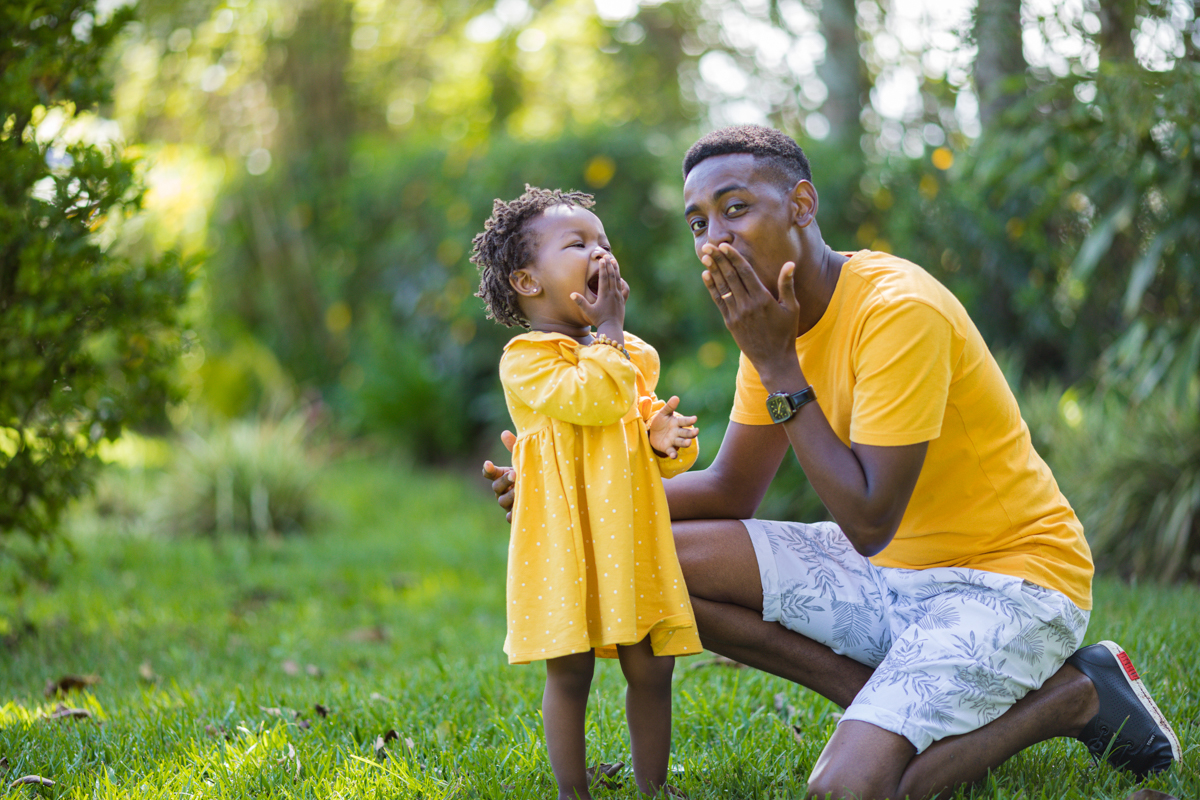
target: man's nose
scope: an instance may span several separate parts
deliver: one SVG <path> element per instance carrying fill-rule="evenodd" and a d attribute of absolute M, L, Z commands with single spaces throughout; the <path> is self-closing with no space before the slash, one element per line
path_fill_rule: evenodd
<path fill-rule="evenodd" d="M 719 218 L 710 221 L 706 232 L 706 242 L 716 245 L 723 243 L 732 243 L 732 233 Z"/>

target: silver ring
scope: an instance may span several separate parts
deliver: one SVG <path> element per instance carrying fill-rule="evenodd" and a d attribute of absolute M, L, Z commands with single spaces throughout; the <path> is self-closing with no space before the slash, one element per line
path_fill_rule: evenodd
<path fill-rule="evenodd" d="M 719 296 L 721 299 L 725 299 L 729 298 L 732 294 L 732 292 L 728 292 Z"/>

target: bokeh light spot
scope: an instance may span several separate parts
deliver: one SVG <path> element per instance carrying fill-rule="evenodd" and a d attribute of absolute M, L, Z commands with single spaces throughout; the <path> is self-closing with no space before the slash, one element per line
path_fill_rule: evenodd
<path fill-rule="evenodd" d="M 264 148 L 258 148 L 253 150 L 247 155 L 246 164 L 247 172 L 252 175 L 261 175 L 267 172 L 271 165 L 272 161 L 270 152 Z"/>
<path fill-rule="evenodd" d="M 1073 389 L 1069 389 L 1061 396 L 1058 406 L 1060 415 L 1067 424 L 1072 428 L 1078 428 L 1082 423 L 1084 419 L 1083 411 L 1078 401 L 1078 397 L 1077 392 Z"/>
<path fill-rule="evenodd" d="M 616 168 L 616 163 L 610 156 L 600 154 L 593 157 L 588 163 L 584 172 L 584 180 L 590 186 L 597 189 L 603 188 L 610 183 L 615 174 Z"/>
<path fill-rule="evenodd" d="M 327 330 L 331 333 L 338 334 L 345 332 L 349 327 L 352 321 L 352 313 L 347 303 L 339 301 L 332 304 L 327 310 L 325 316 L 325 322 Z"/>
<path fill-rule="evenodd" d="M 448 267 L 453 265 L 459 260 L 463 253 L 463 247 L 459 242 L 453 239 L 445 239 L 437 246 L 437 258 L 440 263 Z"/>
<path fill-rule="evenodd" d="M 935 168 L 945 171 L 951 168 L 954 162 L 954 157 L 953 153 L 949 148 L 943 147 L 938 147 L 933 152 L 931 156 L 931 160 Z"/>
<path fill-rule="evenodd" d="M 939 187 L 937 180 L 931 175 L 927 174 L 922 176 L 918 186 L 918 191 L 925 199 L 930 200 L 934 199 L 938 195 Z"/>
<path fill-rule="evenodd" d="M 710 341 L 702 344 L 698 351 L 698 361 L 705 367 L 709 369 L 713 369 L 719 366 L 723 363 L 726 354 L 724 345 L 717 341 Z"/>

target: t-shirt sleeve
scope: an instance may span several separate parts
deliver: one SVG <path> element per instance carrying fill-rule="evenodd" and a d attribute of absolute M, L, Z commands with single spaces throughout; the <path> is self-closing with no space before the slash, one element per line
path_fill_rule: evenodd
<path fill-rule="evenodd" d="M 952 373 L 953 332 L 949 321 L 937 310 L 921 302 L 906 301 L 888 305 L 872 312 L 865 321 L 853 356 L 855 381 L 849 439 L 856 443 L 881 446 L 899 446 L 934 440 L 940 435 L 946 409 Z"/>
<path fill-rule="evenodd" d="M 759 375 L 746 355 L 740 354 L 734 401 L 730 416 L 732 422 L 750 425 L 769 425 L 774 424 L 766 408 L 766 400 L 768 393 L 762 383 Z"/>
<path fill-rule="evenodd" d="M 634 366 L 619 350 L 607 345 L 591 345 L 575 348 L 555 342 L 517 342 L 508 348 L 501 360 L 500 369 L 501 382 L 515 397 L 534 411 L 571 424 L 590 426 L 606 426 L 620 421 L 636 400 L 636 374 Z"/>

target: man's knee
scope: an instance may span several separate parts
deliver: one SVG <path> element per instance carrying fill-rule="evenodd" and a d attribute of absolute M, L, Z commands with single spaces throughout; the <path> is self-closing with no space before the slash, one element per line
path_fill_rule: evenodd
<path fill-rule="evenodd" d="M 842 722 L 824 749 L 808 780 L 808 798 L 823 798 L 867 800 L 896 797 L 900 782 L 906 768 L 915 754 L 915 747 L 903 737 L 866 722 L 849 720 Z"/>
<path fill-rule="evenodd" d="M 690 586 L 694 581 L 701 577 L 705 564 L 705 553 L 706 545 L 703 527 L 695 522 L 691 521 L 681 521 L 673 523 L 673 534 L 677 555 L 685 579 Z"/>
<path fill-rule="evenodd" d="M 839 775 L 826 773 L 819 776 L 810 777 L 807 788 L 807 797 L 811 800 L 871 800 L 890 797 L 894 794 L 887 788 L 869 780 L 864 780 L 864 776 L 860 774 Z"/>
<path fill-rule="evenodd" d="M 735 520 L 697 520 L 676 522 L 673 529 L 677 553 L 689 592 L 693 596 L 715 601 L 761 608 L 761 582 L 757 559 L 743 523 Z"/>

